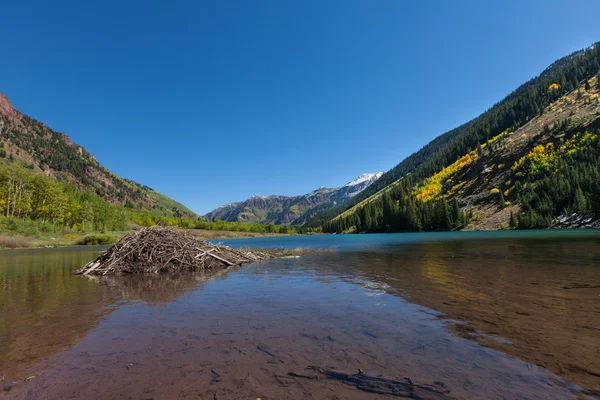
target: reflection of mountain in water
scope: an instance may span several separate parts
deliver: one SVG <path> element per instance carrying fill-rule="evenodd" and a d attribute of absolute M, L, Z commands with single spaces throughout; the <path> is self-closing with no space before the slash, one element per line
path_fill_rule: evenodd
<path fill-rule="evenodd" d="M 19 376 L 31 366 L 71 344 L 76 342 L 97 324 L 98 319 L 112 310 L 109 306 L 115 302 L 113 297 L 91 282 L 74 277 L 72 271 L 93 258 L 96 254 L 88 249 L 82 250 L 57 250 L 25 250 L 0 252 L 0 375 L 11 376 Z"/>
<path fill-rule="evenodd" d="M 148 276 L 136 276 L 98 280 L 98 282 L 74 275 L 74 271 L 97 256 L 97 252 L 83 248 L 79 249 L 43 249 L 0 252 L 0 375 L 8 379 L 22 377 L 33 365 L 78 342 L 91 330 L 96 327 L 100 319 L 116 309 L 120 300 L 131 301 L 143 301 L 153 305 L 169 302 L 212 278 L 223 276 L 228 270 L 212 273 L 195 273 L 173 276 L 162 275 Z"/>
<path fill-rule="evenodd" d="M 506 239 L 489 240 L 463 240 L 441 242 L 413 243 L 383 248 L 376 252 L 344 252 L 323 255 L 306 264 L 318 278 L 328 281 L 340 279 L 363 286 L 369 295 L 378 292 L 400 295 L 410 301 L 444 313 L 447 318 L 465 321 L 469 324 L 451 327 L 461 336 L 544 367 L 580 385 L 600 392 L 600 378 L 585 371 L 600 371 L 600 362 L 594 349 L 600 348 L 600 311 L 597 301 L 600 289 L 594 282 L 600 282 L 600 271 L 596 261 L 600 259 L 600 249 L 597 238 L 559 239 Z"/>

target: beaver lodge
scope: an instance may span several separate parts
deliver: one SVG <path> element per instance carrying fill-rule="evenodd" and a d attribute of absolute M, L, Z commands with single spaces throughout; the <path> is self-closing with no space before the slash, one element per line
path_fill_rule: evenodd
<path fill-rule="evenodd" d="M 96 259 L 75 273 L 83 275 L 116 275 L 211 270 L 215 270 L 272 258 L 269 254 L 253 250 L 243 249 L 234 249 L 200 240 L 183 231 L 177 231 L 164 227 L 151 227 L 131 232 Z"/>

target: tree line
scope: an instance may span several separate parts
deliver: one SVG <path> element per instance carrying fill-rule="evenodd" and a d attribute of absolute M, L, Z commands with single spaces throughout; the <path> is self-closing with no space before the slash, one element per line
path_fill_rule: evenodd
<path fill-rule="evenodd" d="M 343 216 L 323 224 L 323 231 L 330 233 L 359 232 L 407 232 L 430 231 L 445 231 L 463 228 L 468 223 L 470 216 L 461 210 L 457 199 L 448 200 L 444 198 L 437 201 L 424 202 L 417 199 L 401 185 L 388 191 L 381 196 L 360 207 L 354 212 L 347 216 Z"/>
<path fill-rule="evenodd" d="M 262 233 L 279 233 L 283 234 L 306 233 L 305 229 L 297 229 L 287 226 L 253 224 L 215 220 L 209 221 L 202 218 L 178 217 L 170 217 L 144 209 L 133 208 L 110 203 L 94 193 L 84 190 L 80 190 L 70 184 L 58 181 L 51 177 L 36 173 L 22 165 L 20 160 L 11 161 L 6 159 L 0 159 L 0 214 L 4 219 L 13 220 L 33 221 L 46 230 L 55 230 L 65 227 L 80 231 L 118 231 L 127 230 L 129 223 L 145 226 L 162 225 L 184 228 Z"/>
<path fill-rule="evenodd" d="M 141 226 L 150 226 L 157 225 L 170 226 L 188 229 L 198 229 L 222 231 L 264 233 L 292 234 L 299 233 L 307 233 L 307 230 L 283 225 L 265 224 L 238 222 L 231 222 L 216 219 L 209 221 L 201 217 L 195 218 L 189 218 L 167 217 L 159 215 L 154 215 L 148 211 L 134 212 L 129 214 L 129 220 L 134 223 Z"/>
<path fill-rule="evenodd" d="M 98 196 L 92 193 L 78 190 L 72 186 L 33 172 L 5 161 L 0 166 L 0 213 L 6 218 L 28 219 L 38 221 L 43 224 L 71 227 L 85 231 L 92 230 L 125 230 L 127 226 L 127 220 L 125 212 L 119 207 L 108 203 Z"/>

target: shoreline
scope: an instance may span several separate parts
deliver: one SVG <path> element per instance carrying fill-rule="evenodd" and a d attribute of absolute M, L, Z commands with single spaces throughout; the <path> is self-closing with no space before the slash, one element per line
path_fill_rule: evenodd
<path fill-rule="evenodd" d="M 64 234 L 58 233 L 41 237 L 21 235 L 11 235 L 4 232 L 0 234 L 0 238 L 15 238 L 30 241 L 32 245 L 12 247 L 0 245 L 0 251 L 15 250 L 38 249 L 46 249 L 76 247 L 86 248 L 95 244 L 80 244 L 79 242 L 88 236 L 98 235 L 107 236 L 113 236 L 115 242 L 119 240 L 131 231 L 124 231 L 92 232 L 78 234 L 72 237 L 64 237 L 71 234 Z M 271 237 L 294 236 L 289 234 L 276 234 L 272 233 L 266 234 L 251 232 L 221 231 L 186 229 L 177 229 L 183 230 L 201 240 L 215 240 L 244 239 L 260 237 Z M 115 243 L 104 244 L 110 246 Z"/>

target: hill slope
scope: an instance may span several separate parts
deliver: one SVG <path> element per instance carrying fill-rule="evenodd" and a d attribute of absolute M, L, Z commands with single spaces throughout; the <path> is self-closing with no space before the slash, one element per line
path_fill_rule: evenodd
<path fill-rule="evenodd" d="M 296 196 L 254 196 L 242 202 L 233 203 L 222 206 L 208 213 L 206 217 L 210 219 L 256 223 L 271 223 L 279 225 L 300 225 L 315 214 L 320 211 L 342 204 L 360 193 L 383 175 L 383 172 L 372 174 L 364 174 L 356 178 L 339 188 L 320 188 L 304 195 Z"/>
<path fill-rule="evenodd" d="M 318 215 L 308 223 L 312 226 L 322 225 L 326 231 L 446 230 L 469 226 L 474 229 L 492 229 L 517 225 L 524 228 L 549 226 L 564 213 L 590 213 L 594 210 L 596 192 L 594 180 L 600 163 L 596 163 L 596 132 L 600 112 L 597 74 L 600 69 L 600 45 L 596 45 L 572 54 L 554 63 L 539 76 L 526 83 L 479 117 L 439 137 L 400 163 L 362 193 L 342 206 Z M 567 161 L 579 166 L 569 195 L 556 193 L 544 187 L 553 177 L 570 174 Z M 551 159 L 544 168 L 539 167 L 540 159 Z M 556 181 L 554 186 L 564 188 L 565 183 Z M 586 207 L 581 207 L 581 198 L 585 198 Z"/>
<path fill-rule="evenodd" d="M 69 184 L 80 190 L 88 191 L 113 204 L 123 206 L 133 211 L 148 211 L 155 215 L 179 217 L 198 217 L 195 213 L 179 203 L 147 187 L 130 180 L 121 178 L 111 172 L 98 163 L 94 156 L 82 147 L 73 142 L 68 135 L 54 131 L 45 125 L 16 110 L 4 95 L 0 92 L 0 139 L 3 149 L 0 154 L 10 160 L 15 160 L 15 164 L 23 165 L 32 172 L 54 178 L 58 181 Z"/>

